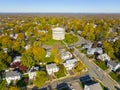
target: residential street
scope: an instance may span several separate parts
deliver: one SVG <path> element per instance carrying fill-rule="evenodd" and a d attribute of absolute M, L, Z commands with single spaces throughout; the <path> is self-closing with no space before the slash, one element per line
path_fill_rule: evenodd
<path fill-rule="evenodd" d="M 107 73 L 106 73 L 102 70 L 96 65 L 88 58 L 84 55 L 85 54 L 80 53 L 76 48 L 74 54 L 76 54 L 81 61 L 86 65 L 87 65 L 88 69 L 88 72 L 90 76 L 95 78 L 101 81 L 105 86 L 107 88 L 110 90 L 120 90 L 120 85 L 113 80 L 113 79 L 109 77 Z"/>
<path fill-rule="evenodd" d="M 44 88 L 46 88 L 49 90 L 53 89 L 57 87 L 61 84 L 63 84 L 64 87 L 66 83 L 71 83 L 76 81 L 80 81 L 80 77 L 85 76 L 83 75 L 87 75 L 85 74 L 87 73 L 79 75 L 75 76 L 77 75 L 73 76 L 70 76 L 62 79 L 54 80 L 50 82 L 46 83 L 43 87 L 42 86 L 40 90 L 44 90 Z M 45 89 L 45 90 L 46 90 L 47 89 Z"/>

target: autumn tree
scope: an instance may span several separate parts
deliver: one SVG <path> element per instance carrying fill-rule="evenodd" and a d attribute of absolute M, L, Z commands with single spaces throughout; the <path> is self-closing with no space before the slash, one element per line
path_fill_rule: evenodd
<path fill-rule="evenodd" d="M 103 45 L 105 53 L 106 53 L 112 58 L 114 58 L 114 53 L 113 44 L 111 43 L 106 42 L 108 41 L 103 41 Z"/>
<path fill-rule="evenodd" d="M 59 47 L 58 44 L 54 44 L 51 50 L 51 55 L 55 56 L 59 55 L 58 54 Z"/>
<path fill-rule="evenodd" d="M 39 47 L 33 46 L 32 49 L 32 51 L 35 61 L 37 61 L 37 63 L 45 61 L 44 60 L 46 55 L 46 51 L 41 47 Z"/>
<path fill-rule="evenodd" d="M 0 90 L 6 90 L 6 81 L 4 80 L 2 81 L 0 81 Z"/>
<path fill-rule="evenodd" d="M 80 61 L 78 61 L 75 67 L 75 71 L 76 71 L 80 73 L 81 72 L 86 68 L 84 64 Z"/>
<path fill-rule="evenodd" d="M 16 86 L 12 86 L 8 89 L 11 90 L 19 90 L 21 89 Z"/>
<path fill-rule="evenodd" d="M 54 57 L 54 61 L 56 64 L 60 64 L 60 59 L 59 55 L 57 55 Z"/>
<path fill-rule="evenodd" d="M 33 57 L 31 53 L 23 53 L 21 59 L 21 65 L 25 66 L 29 68 L 34 65 L 34 62 Z"/>

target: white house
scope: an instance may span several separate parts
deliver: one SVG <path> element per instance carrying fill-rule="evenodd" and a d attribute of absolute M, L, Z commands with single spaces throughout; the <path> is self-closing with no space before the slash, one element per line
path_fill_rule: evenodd
<path fill-rule="evenodd" d="M 99 59 L 103 61 L 108 60 L 106 61 L 110 61 L 110 57 L 105 53 L 103 54 L 98 55 L 97 59 Z"/>
<path fill-rule="evenodd" d="M 12 37 L 15 39 L 17 39 L 18 35 L 19 34 L 14 34 L 16 35 Z"/>
<path fill-rule="evenodd" d="M 51 53 L 52 52 L 48 51 L 46 53 L 46 57 L 50 57 Z"/>
<path fill-rule="evenodd" d="M 8 52 L 8 48 L 5 48 L 3 49 L 5 54 L 6 53 Z"/>
<path fill-rule="evenodd" d="M 52 36 L 54 40 L 63 40 L 65 37 L 65 29 L 60 27 L 56 27 L 58 28 L 53 28 L 52 31 Z"/>
<path fill-rule="evenodd" d="M 39 33 L 48 33 L 48 31 L 46 30 L 38 30 Z"/>
<path fill-rule="evenodd" d="M 93 45 L 93 43 L 85 43 L 87 44 L 83 44 L 82 47 L 82 48 L 87 49 L 91 48 Z"/>
<path fill-rule="evenodd" d="M 34 79 L 36 75 L 36 73 L 39 69 L 39 67 L 32 66 L 32 68 L 30 69 L 28 73 L 29 79 Z"/>
<path fill-rule="evenodd" d="M 21 74 L 19 72 L 15 71 L 10 71 L 12 72 L 6 72 L 6 77 L 5 78 L 7 82 L 7 84 L 10 84 L 12 80 L 13 81 L 20 80 L 21 78 Z"/>
<path fill-rule="evenodd" d="M 17 62 L 21 62 L 21 56 L 17 56 L 13 58 L 13 62 L 11 63 Z"/>
<path fill-rule="evenodd" d="M 110 60 L 110 61 L 107 62 L 107 68 L 108 66 L 111 70 L 115 71 L 120 68 L 120 64 Z"/>
<path fill-rule="evenodd" d="M 59 69 L 57 65 L 55 64 L 49 64 L 47 65 L 46 66 L 46 70 L 49 75 L 55 74 L 54 73 L 59 71 Z"/>
<path fill-rule="evenodd" d="M 31 45 L 30 47 L 30 44 L 29 44 L 24 47 L 26 51 L 27 50 L 30 49 Z"/>
<path fill-rule="evenodd" d="M 84 90 L 103 90 L 100 84 L 98 83 L 93 83 L 95 84 L 86 85 L 84 86 Z"/>
<path fill-rule="evenodd" d="M 98 48 L 88 48 L 87 53 L 89 55 L 94 55 L 92 54 L 97 53 L 102 54 L 103 53 L 103 49 L 101 48 L 100 48 L 96 47 Z"/>
<path fill-rule="evenodd" d="M 72 54 L 71 53 L 67 51 L 68 52 L 64 52 L 60 55 L 61 57 L 61 59 L 66 60 L 72 58 Z"/>
<path fill-rule="evenodd" d="M 79 60 L 75 59 L 68 59 L 70 60 L 66 60 L 63 64 L 65 66 L 66 70 L 70 70 L 74 68 L 76 64 L 76 62 Z"/>

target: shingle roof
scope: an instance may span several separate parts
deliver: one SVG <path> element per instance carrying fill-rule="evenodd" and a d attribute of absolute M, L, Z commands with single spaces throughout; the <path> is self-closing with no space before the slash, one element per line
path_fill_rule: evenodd
<path fill-rule="evenodd" d="M 87 86 L 86 84 L 86 89 L 83 90 L 103 90 L 100 84 L 98 83 L 97 83 Z"/>
<path fill-rule="evenodd" d="M 108 60 L 108 64 L 113 65 L 111 66 L 115 67 L 119 64 L 115 62 L 110 60 L 109 62 Z"/>
<path fill-rule="evenodd" d="M 21 74 L 16 71 L 12 71 L 10 72 L 6 72 L 6 77 L 10 77 L 17 76 L 21 76 L 19 75 Z"/>
<path fill-rule="evenodd" d="M 58 66 L 55 64 L 48 64 L 47 66 L 46 64 L 46 69 L 55 68 Z"/>

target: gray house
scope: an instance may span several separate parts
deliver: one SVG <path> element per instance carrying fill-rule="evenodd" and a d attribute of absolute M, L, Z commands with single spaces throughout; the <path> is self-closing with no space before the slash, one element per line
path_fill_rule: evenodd
<path fill-rule="evenodd" d="M 120 64 L 110 60 L 109 62 L 108 60 L 107 67 L 108 67 L 112 70 L 115 71 L 120 68 Z"/>
<path fill-rule="evenodd" d="M 15 71 L 10 71 L 12 72 L 6 72 L 6 77 L 5 78 L 7 82 L 7 84 L 10 84 L 12 80 L 13 81 L 20 80 L 21 78 L 21 74 L 19 72 Z"/>
<path fill-rule="evenodd" d="M 95 83 L 90 85 L 85 85 L 84 90 L 103 90 L 100 84 L 99 83 Z"/>
<path fill-rule="evenodd" d="M 103 49 L 101 48 L 89 48 L 87 51 L 88 56 L 89 55 L 94 55 L 92 54 L 96 53 L 102 54 L 103 53 Z"/>

